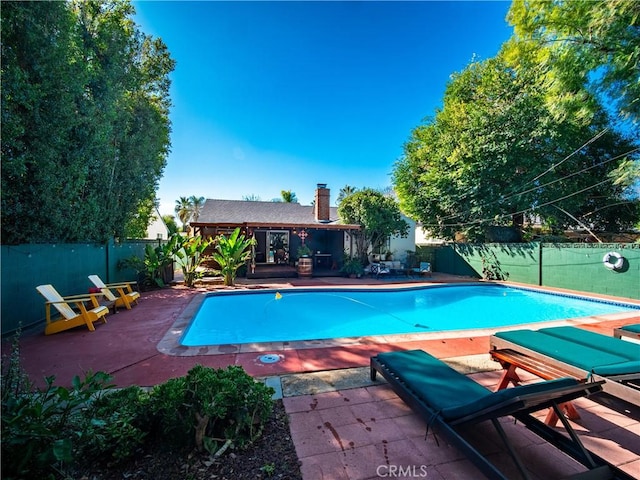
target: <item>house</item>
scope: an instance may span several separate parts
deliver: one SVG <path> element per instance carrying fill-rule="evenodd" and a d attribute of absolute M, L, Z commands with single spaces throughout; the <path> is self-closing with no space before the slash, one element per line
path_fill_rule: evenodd
<path fill-rule="evenodd" d="M 170 236 L 168 228 L 157 209 L 155 209 L 155 212 L 147 229 L 147 239 L 162 239 L 166 240 Z"/>
<path fill-rule="evenodd" d="M 201 211 L 197 222 L 190 222 L 194 235 L 201 235 L 205 237 L 214 237 L 220 234 L 228 234 L 239 227 L 243 234 L 256 240 L 256 244 L 252 252 L 252 258 L 247 276 L 253 278 L 296 276 L 296 267 L 298 260 L 298 249 L 303 245 L 311 249 L 313 276 L 330 275 L 339 275 L 339 271 L 345 251 L 351 251 L 351 237 L 349 233 L 360 229 L 360 225 L 349 225 L 340 223 L 337 213 L 337 207 L 330 207 L 330 189 L 324 184 L 317 184 L 314 205 L 307 206 L 296 203 L 207 199 Z"/>

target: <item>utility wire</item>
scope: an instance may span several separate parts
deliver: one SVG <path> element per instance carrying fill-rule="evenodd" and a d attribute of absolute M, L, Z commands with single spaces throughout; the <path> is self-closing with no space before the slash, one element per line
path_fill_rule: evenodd
<path fill-rule="evenodd" d="M 565 176 L 531 188 L 523 191 L 514 193 L 496 200 L 480 204 L 480 207 L 485 207 L 497 203 L 506 201 L 514 197 L 520 196 L 565 180 L 577 175 L 581 174 L 591 169 L 599 167 L 623 157 L 634 153 L 640 151 L 640 147 L 639 147 L 594 165 L 586 167 L 581 170 L 572 173 Z M 444 220 L 459 217 L 465 213 L 464 211 L 461 213 L 457 213 L 448 215 L 441 218 Z M 538 175 L 537 179 L 542 175 Z M 526 184 L 531 182 L 527 182 Z"/>
<path fill-rule="evenodd" d="M 585 188 L 578 191 L 544 203 L 518 211 L 506 214 L 498 215 L 494 217 L 464 222 L 445 224 L 440 223 L 438 224 L 421 224 L 425 227 L 452 227 L 465 226 L 479 224 L 499 218 L 505 218 L 529 212 L 539 208 L 553 204 L 579 194 L 613 180 L 607 179 Z"/>
<path fill-rule="evenodd" d="M 574 151 L 558 163 L 551 166 L 545 171 L 534 178 L 525 184 L 534 182 L 554 169 L 566 161 L 574 155 L 583 149 L 587 146 L 595 141 L 605 134 L 609 129 L 609 127 L 607 127 L 601 131 L 593 137 L 580 147 Z"/>

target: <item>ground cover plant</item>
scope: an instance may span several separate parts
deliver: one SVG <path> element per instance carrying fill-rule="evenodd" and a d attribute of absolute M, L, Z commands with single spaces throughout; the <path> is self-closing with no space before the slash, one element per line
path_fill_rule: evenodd
<path fill-rule="evenodd" d="M 115 390 L 107 373 L 99 372 L 75 377 L 70 387 L 55 386 L 55 377 L 47 377 L 45 389 L 35 389 L 19 365 L 19 342 L 15 340 L 9 355 L 2 358 L 2 479 L 41 478 L 141 479 L 268 478 L 301 479 L 297 458 L 289 433 L 287 417 L 281 402 L 272 401 L 273 389 L 253 379 L 238 365 L 219 370 L 196 365 L 184 377 L 174 378 L 151 389 L 134 386 Z"/>

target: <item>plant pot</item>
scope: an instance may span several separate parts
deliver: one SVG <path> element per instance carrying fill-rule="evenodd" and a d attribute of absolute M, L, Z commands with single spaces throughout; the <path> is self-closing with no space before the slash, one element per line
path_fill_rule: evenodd
<path fill-rule="evenodd" d="M 299 277 L 305 277 L 307 278 L 312 276 L 313 270 L 313 262 L 311 257 L 301 257 L 298 261 L 298 266 L 297 271 Z"/>
<path fill-rule="evenodd" d="M 174 279 L 174 265 L 172 261 L 171 264 L 170 264 L 166 266 L 162 269 L 161 274 L 162 281 L 166 284 L 170 284 Z"/>

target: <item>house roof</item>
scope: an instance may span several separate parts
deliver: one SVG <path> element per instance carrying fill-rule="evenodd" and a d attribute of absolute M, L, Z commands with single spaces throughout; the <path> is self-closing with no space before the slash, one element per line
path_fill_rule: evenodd
<path fill-rule="evenodd" d="M 359 225 L 352 225 L 342 224 L 339 220 L 336 207 L 330 207 L 330 218 L 328 222 L 320 222 L 315 219 L 314 205 L 304 206 L 298 203 L 232 200 L 207 199 L 201 211 L 197 222 L 189 222 L 193 226 L 224 225 L 237 225 L 295 227 L 339 229 L 360 229 Z"/>

